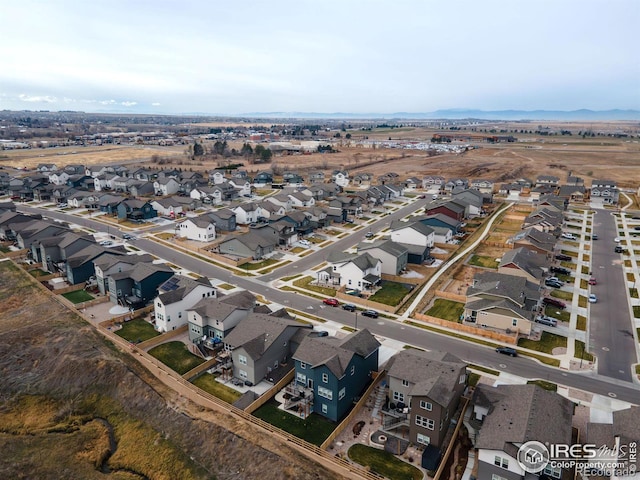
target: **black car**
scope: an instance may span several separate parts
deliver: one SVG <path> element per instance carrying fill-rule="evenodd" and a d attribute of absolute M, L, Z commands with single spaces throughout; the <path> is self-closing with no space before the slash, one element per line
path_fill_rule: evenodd
<path fill-rule="evenodd" d="M 352 304 L 350 304 L 346 303 L 342 305 L 342 307 L 343 309 L 348 311 L 353 312 L 356 310 L 356 306 Z"/>
<path fill-rule="evenodd" d="M 570 275 L 571 273 L 572 272 L 568 269 L 563 267 L 557 267 L 553 266 L 551 267 L 550 268 L 550 272 L 555 273 L 566 275 Z"/>
<path fill-rule="evenodd" d="M 511 347 L 499 347 L 495 349 L 497 353 L 499 353 L 512 356 L 512 357 L 516 357 L 517 355 L 517 350 Z"/>
<path fill-rule="evenodd" d="M 366 310 L 362 312 L 361 315 L 368 317 L 374 318 L 378 318 L 379 315 L 377 311 L 373 310 Z"/>
<path fill-rule="evenodd" d="M 556 256 L 555 254 L 555 259 L 562 261 L 572 261 L 572 257 L 568 255 L 562 254 L 557 254 Z"/>

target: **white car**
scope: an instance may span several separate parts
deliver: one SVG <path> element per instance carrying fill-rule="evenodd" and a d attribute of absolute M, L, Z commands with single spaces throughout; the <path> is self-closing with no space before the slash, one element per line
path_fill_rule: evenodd
<path fill-rule="evenodd" d="M 615 237 L 614 240 L 615 243 L 620 243 L 621 241 L 622 240 L 618 237 Z"/>
<path fill-rule="evenodd" d="M 561 237 L 565 239 L 574 240 L 576 239 L 575 235 L 574 235 L 570 233 L 563 233 L 562 232 Z"/>
<path fill-rule="evenodd" d="M 109 240 L 104 240 L 106 241 L 101 241 L 99 244 L 102 246 L 109 246 L 113 244 L 113 242 Z"/>
<path fill-rule="evenodd" d="M 306 240 L 303 239 L 298 241 L 299 244 L 306 247 L 310 247 L 311 245 L 311 243 L 307 240 Z"/>
<path fill-rule="evenodd" d="M 589 303 L 597 303 L 597 298 L 595 294 L 590 294 L 588 298 Z"/>

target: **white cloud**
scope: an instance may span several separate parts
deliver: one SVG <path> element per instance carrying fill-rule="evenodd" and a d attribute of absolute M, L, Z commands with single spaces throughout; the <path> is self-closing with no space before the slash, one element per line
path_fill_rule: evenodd
<path fill-rule="evenodd" d="M 32 95 L 20 94 L 19 97 L 20 100 L 25 102 L 42 103 L 55 103 L 58 99 L 54 96 L 50 96 L 46 95 L 42 96 Z"/>
<path fill-rule="evenodd" d="M 134 106 L 138 104 L 138 102 L 132 101 L 124 101 L 120 103 L 122 105 L 128 107 Z"/>
<path fill-rule="evenodd" d="M 159 106 L 162 104 L 158 102 L 154 102 L 150 105 L 155 106 Z"/>

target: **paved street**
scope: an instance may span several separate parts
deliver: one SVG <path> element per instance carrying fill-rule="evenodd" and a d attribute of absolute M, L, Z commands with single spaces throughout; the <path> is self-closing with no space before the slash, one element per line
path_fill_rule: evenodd
<path fill-rule="evenodd" d="M 615 218 L 610 211 L 598 208 L 594 217 L 593 232 L 600 238 L 592 244 L 592 272 L 599 283 L 590 290 L 598 297 L 598 302 L 590 306 L 589 348 L 598 358 L 598 373 L 604 376 L 631 382 L 632 377 L 630 365 L 637 363 L 635 339 L 632 330 L 633 324 L 629 309 L 627 281 L 623 267 L 623 256 L 619 253 L 614 253 L 614 238 L 619 236 Z"/>
<path fill-rule="evenodd" d="M 394 320 L 380 318 L 373 319 L 357 315 L 358 328 L 366 328 L 376 335 L 425 349 L 449 351 L 468 362 L 531 379 L 541 379 L 634 403 L 638 403 L 640 392 L 638 385 L 592 372 L 582 372 L 576 373 L 545 366 L 534 360 L 524 357 L 513 358 L 498 354 L 491 348 L 407 325 Z M 338 308 L 324 307 L 320 301 L 301 295 L 272 288 L 260 279 L 236 276 L 230 272 L 173 249 L 145 239 L 140 239 L 135 242 L 137 247 L 189 270 L 205 276 L 234 284 L 240 287 L 262 295 L 274 302 L 347 325 L 354 326 L 356 319 L 355 315 Z M 106 231 L 106 225 L 87 219 L 79 218 L 55 212 L 46 212 L 46 216 L 62 219 L 100 231 Z M 395 214 L 406 215 L 413 207 L 406 207 Z M 34 212 L 38 210 L 20 205 L 19 210 Z M 355 237 L 348 237 L 353 242 L 357 241 Z M 364 235 L 368 229 L 359 231 Z M 326 255 L 326 249 L 319 254 Z M 598 242 L 605 243 L 604 238 Z M 318 258 L 312 264 L 318 263 Z M 283 274 L 279 272 L 276 278 Z M 300 266 L 300 271 L 305 270 Z"/>

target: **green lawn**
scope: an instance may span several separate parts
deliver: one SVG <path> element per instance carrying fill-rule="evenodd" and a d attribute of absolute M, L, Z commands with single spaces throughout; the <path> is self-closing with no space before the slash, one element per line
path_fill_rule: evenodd
<path fill-rule="evenodd" d="M 575 350 L 574 357 L 583 359 L 586 361 L 592 361 L 594 360 L 594 356 L 586 351 L 585 348 L 585 343 L 581 341 L 575 340 Z"/>
<path fill-rule="evenodd" d="M 227 283 L 223 283 L 218 285 L 217 284 L 217 288 L 221 288 L 225 290 L 230 290 L 235 288 L 235 286 Z"/>
<path fill-rule="evenodd" d="M 349 458 L 354 461 L 391 480 L 421 480 L 423 476 L 422 472 L 414 466 L 399 459 L 391 453 L 361 444 L 355 444 L 349 448 L 348 453 Z M 416 458 L 413 460 L 419 463 L 420 459 Z"/>
<path fill-rule="evenodd" d="M 542 380 L 530 380 L 526 382 L 528 383 L 526 384 L 535 384 L 541 387 L 546 390 L 551 391 L 557 391 L 557 384 L 549 382 Z"/>
<path fill-rule="evenodd" d="M 220 399 L 230 404 L 232 404 L 241 397 L 241 393 L 217 381 L 213 374 L 205 373 L 196 378 L 192 383 L 203 390 Z"/>
<path fill-rule="evenodd" d="M 327 438 L 336 427 L 334 423 L 319 415 L 315 414 L 311 414 L 307 419 L 303 419 L 278 409 L 278 404 L 275 400 L 271 400 L 255 411 L 253 415 L 275 426 L 315 445 L 320 446 Z"/>
<path fill-rule="evenodd" d="M 468 364 L 468 367 L 482 372 L 496 376 L 496 377 L 500 375 L 500 372 L 486 367 L 474 364 Z"/>
<path fill-rule="evenodd" d="M 463 303 L 445 299 L 436 299 L 433 306 L 425 312 L 428 315 L 439 318 L 456 322 L 460 322 L 460 318 L 464 310 L 464 305 Z"/>
<path fill-rule="evenodd" d="M 50 275 L 50 273 L 40 269 L 32 269 L 34 270 L 29 270 L 29 274 L 36 278 L 42 276 Z"/>
<path fill-rule="evenodd" d="M 83 289 L 80 290 L 78 290 L 62 294 L 63 298 L 64 297 L 73 303 L 76 304 L 92 300 L 95 298 Z"/>
<path fill-rule="evenodd" d="M 586 331 L 587 322 L 587 318 L 584 316 L 579 315 L 578 314 L 577 319 L 576 329 L 582 331 Z"/>
<path fill-rule="evenodd" d="M 381 288 L 373 295 L 369 299 L 369 300 L 392 306 L 397 306 L 402 300 L 412 289 L 410 285 L 383 280 L 381 284 Z"/>
<path fill-rule="evenodd" d="M 476 255 L 474 254 L 468 263 L 471 265 L 487 268 L 496 269 L 498 268 L 499 262 L 493 257 Z"/>
<path fill-rule="evenodd" d="M 142 342 L 161 334 L 155 330 L 152 324 L 142 319 L 135 319 L 130 321 L 123 323 L 122 328 L 114 332 L 121 337 L 133 342 Z"/>
<path fill-rule="evenodd" d="M 196 356 L 189 352 L 185 344 L 179 341 L 174 341 L 158 345 L 147 352 L 172 369 L 181 375 L 189 371 L 205 361 L 201 358 Z"/>
<path fill-rule="evenodd" d="M 552 354 L 553 349 L 557 347 L 567 347 L 567 338 L 562 336 L 543 331 L 540 340 L 536 341 L 523 338 L 518 339 L 518 346 L 525 348 L 550 354 Z"/>
<path fill-rule="evenodd" d="M 238 268 L 242 268 L 248 270 L 256 270 L 264 268 L 275 264 L 278 263 L 278 260 L 270 258 L 257 262 L 249 262 L 244 264 L 240 267 Z"/>
<path fill-rule="evenodd" d="M 316 292 L 329 297 L 335 297 L 336 291 L 334 288 L 311 285 L 311 284 L 315 279 L 311 276 L 306 276 L 302 278 L 294 281 L 293 285 L 304 289 Z"/>
<path fill-rule="evenodd" d="M 468 375 L 468 385 L 471 386 L 475 387 L 482 376 L 478 374 L 471 371 Z"/>
<path fill-rule="evenodd" d="M 574 295 L 570 292 L 562 291 L 558 289 L 555 289 L 551 291 L 550 296 L 562 299 L 571 301 L 573 296 Z"/>

